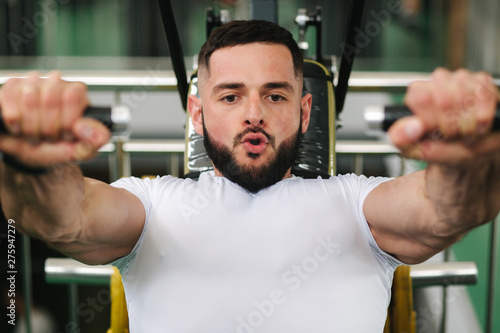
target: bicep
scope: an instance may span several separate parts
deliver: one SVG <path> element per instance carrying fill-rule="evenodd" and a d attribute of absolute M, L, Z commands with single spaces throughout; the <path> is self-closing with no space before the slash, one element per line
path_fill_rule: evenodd
<path fill-rule="evenodd" d="M 78 240 L 65 244 L 50 244 L 63 253 L 79 261 L 90 264 L 105 264 L 124 256 L 130 253 L 137 242 L 143 230 L 146 217 L 146 213 L 141 200 L 131 193 L 124 189 L 116 188 L 97 180 L 85 178 L 85 194 L 81 209 L 81 234 Z"/>
<path fill-rule="evenodd" d="M 435 237 L 432 232 L 432 225 L 436 219 L 433 207 L 425 195 L 425 171 L 420 171 L 415 173 L 394 179 L 378 186 L 367 196 L 363 206 L 363 211 L 373 236 L 379 247 L 407 264 L 414 264 L 423 261 L 444 249 L 449 244 L 449 240 Z"/>

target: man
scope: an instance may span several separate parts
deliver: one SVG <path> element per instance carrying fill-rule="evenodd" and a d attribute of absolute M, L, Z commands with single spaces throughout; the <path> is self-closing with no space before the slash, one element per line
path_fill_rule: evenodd
<path fill-rule="evenodd" d="M 16 221 L 17 229 L 45 241 L 66 255 L 90 264 L 112 263 L 122 270 L 132 332 L 382 332 L 394 269 L 400 264 L 420 263 L 459 240 L 466 232 L 493 219 L 500 209 L 500 136 L 490 132 L 498 94 L 490 76 L 483 73 L 436 71 L 431 82 L 412 83 L 404 101 L 416 114 L 393 125 L 389 137 L 405 155 L 428 161 L 427 170 L 392 180 L 351 175 L 309 180 L 294 177 L 290 171 L 299 135 L 307 130 L 312 100 L 310 95 L 302 96 L 302 57 L 290 33 L 270 22 L 253 21 L 229 23 L 215 30 L 202 48 L 199 58 L 199 98 L 190 95 L 188 105 L 196 132 L 203 134 L 215 171 L 202 174 L 197 182 L 166 176 L 154 180 L 124 179 L 110 185 L 83 177 L 75 161 L 91 158 L 110 136 L 100 123 L 80 117 L 88 101 L 83 84 L 62 82 L 57 73 L 42 81 L 33 73 L 25 80 L 10 80 L 0 91 L 0 106 L 10 134 L 0 137 L 0 150 L 8 156 L 1 169 L 1 199 L 6 216 Z M 429 134 L 442 133 L 440 140 Z"/>

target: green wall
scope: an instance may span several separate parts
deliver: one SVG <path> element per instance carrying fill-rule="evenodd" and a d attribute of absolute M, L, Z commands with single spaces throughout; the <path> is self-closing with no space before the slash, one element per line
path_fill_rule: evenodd
<path fill-rule="evenodd" d="M 487 309 L 488 282 L 491 238 L 492 224 L 490 223 L 472 231 L 456 244 L 452 247 L 458 261 L 475 261 L 478 267 L 478 283 L 467 288 L 471 296 L 472 301 L 480 322 L 484 330 L 486 325 Z M 497 269 L 496 276 L 494 298 L 495 306 L 493 332 L 500 332 L 500 276 Z M 497 218 L 497 231 L 495 236 L 498 243 L 500 231 L 500 218 Z M 498 257 L 500 254 L 497 246 L 496 252 Z"/>

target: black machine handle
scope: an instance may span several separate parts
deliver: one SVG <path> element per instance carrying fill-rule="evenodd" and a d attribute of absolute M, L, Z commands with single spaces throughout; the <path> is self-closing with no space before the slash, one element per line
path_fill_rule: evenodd
<path fill-rule="evenodd" d="M 369 107 L 365 109 L 364 116 L 366 122 L 367 122 L 370 133 L 376 133 L 385 132 L 398 120 L 403 117 L 412 115 L 411 111 L 408 107 L 404 106 L 384 106 L 380 107 Z M 492 128 L 495 131 L 500 131 L 500 101 L 497 105 L 496 112 Z"/>
<path fill-rule="evenodd" d="M 101 122 L 115 135 L 126 134 L 128 130 L 130 122 L 130 111 L 127 107 L 123 106 L 108 107 L 104 107 L 88 106 L 84 112 L 84 116 L 95 119 Z M 0 109 L 0 134 L 8 133 L 3 120 Z"/>

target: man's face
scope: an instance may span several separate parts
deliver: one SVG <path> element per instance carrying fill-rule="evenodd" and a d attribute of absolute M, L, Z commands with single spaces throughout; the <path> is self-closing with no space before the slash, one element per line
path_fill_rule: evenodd
<path fill-rule="evenodd" d="M 205 69 L 200 69 L 199 76 L 200 99 L 190 96 L 189 107 L 195 129 L 198 134 L 208 134 L 207 142 L 212 161 L 217 158 L 214 153 L 229 152 L 230 157 L 238 168 L 227 168 L 238 173 L 243 170 L 256 179 L 264 174 L 274 173 L 272 183 L 290 175 L 291 164 L 289 155 L 294 153 L 298 135 L 306 131 L 309 120 L 311 100 L 310 94 L 301 98 L 302 80 L 295 77 L 291 53 L 285 46 L 253 43 L 249 44 L 221 49 L 213 53 L 210 59 L 210 73 Z M 221 165 L 214 164 L 216 175 L 228 177 L 227 170 L 221 170 Z"/>
<path fill-rule="evenodd" d="M 300 123 L 295 135 L 284 141 L 277 147 L 274 145 L 275 139 L 262 129 L 256 128 L 249 128 L 243 132 L 237 135 L 234 141 L 233 148 L 240 144 L 242 138 L 251 133 L 261 133 L 266 136 L 270 145 L 272 145 L 276 153 L 268 162 L 259 166 L 251 165 L 242 165 L 238 163 L 234 155 L 234 150 L 213 140 L 204 125 L 204 145 L 215 169 L 228 179 L 239 185 L 251 193 L 255 193 L 274 184 L 283 179 L 296 159 L 298 154 L 300 144 L 301 132 L 302 127 Z M 259 154 L 249 153 L 248 156 L 252 158 L 260 158 Z"/>

